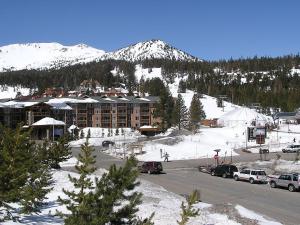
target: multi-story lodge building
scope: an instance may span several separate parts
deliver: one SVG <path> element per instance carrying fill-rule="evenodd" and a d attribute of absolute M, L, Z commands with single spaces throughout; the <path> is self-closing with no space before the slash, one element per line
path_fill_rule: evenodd
<path fill-rule="evenodd" d="M 0 103 L 0 123 L 6 126 L 14 128 L 20 123 L 30 126 L 42 118 L 49 117 L 62 121 L 69 127 L 73 124 L 80 128 L 89 127 L 117 128 L 128 127 L 138 129 L 143 126 L 152 126 L 157 124 L 160 122 L 159 118 L 154 118 L 154 111 L 159 98 L 155 96 L 142 97 L 136 96 L 121 96 L 117 97 L 99 96 L 94 97 L 80 98 L 43 98 L 25 102 L 17 101 L 11 101 L 3 103 Z"/>

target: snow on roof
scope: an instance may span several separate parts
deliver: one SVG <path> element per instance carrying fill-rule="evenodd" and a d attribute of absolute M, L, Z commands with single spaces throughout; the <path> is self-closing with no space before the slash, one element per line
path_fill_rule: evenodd
<path fill-rule="evenodd" d="M 79 129 L 76 125 L 72 124 L 74 125 L 71 125 L 68 129 L 70 130 Z"/>
<path fill-rule="evenodd" d="M 146 101 L 151 101 L 149 99 L 145 98 L 138 98 L 139 100 Z"/>
<path fill-rule="evenodd" d="M 156 126 L 144 125 L 145 126 L 141 126 L 140 129 L 154 128 L 158 128 Z"/>
<path fill-rule="evenodd" d="M 54 108 L 52 109 L 67 110 L 72 110 L 72 107 L 71 107 L 65 103 L 54 103 L 48 102 L 46 103 Z"/>
<path fill-rule="evenodd" d="M 4 106 L 18 108 L 28 107 L 39 103 L 40 102 L 21 102 L 13 101 L 9 101 L 2 104 Z"/>
<path fill-rule="evenodd" d="M 32 124 L 32 126 L 40 126 L 55 125 L 64 125 L 66 124 L 62 121 L 56 120 L 52 118 L 48 117 L 46 117 Z"/>
<path fill-rule="evenodd" d="M 97 103 L 98 101 L 91 98 L 82 99 L 66 98 L 53 98 L 55 99 L 50 99 L 47 103 L 47 104 L 50 103 Z"/>

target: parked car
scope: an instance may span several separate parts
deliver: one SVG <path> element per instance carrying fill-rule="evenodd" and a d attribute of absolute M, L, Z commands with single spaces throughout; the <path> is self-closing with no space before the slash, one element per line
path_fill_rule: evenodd
<path fill-rule="evenodd" d="M 114 146 L 115 143 L 112 141 L 106 140 L 102 142 L 102 147 L 108 147 L 111 146 L 109 145 Z"/>
<path fill-rule="evenodd" d="M 300 175 L 297 173 L 287 173 L 276 176 L 269 176 L 269 183 L 272 188 L 281 187 L 288 188 L 288 190 L 292 192 L 300 189 Z"/>
<path fill-rule="evenodd" d="M 283 153 L 293 153 L 300 152 L 300 145 L 290 144 L 292 145 L 289 145 L 283 149 L 282 150 Z"/>
<path fill-rule="evenodd" d="M 162 163 L 160 162 L 153 161 L 150 161 L 146 162 L 141 162 L 138 166 L 138 170 L 142 173 L 149 173 L 147 174 L 157 173 L 157 174 L 162 172 L 163 170 Z"/>
<path fill-rule="evenodd" d="M 265 183 L 267 182 L 267 178 L 266 174 L 264 170 L 251 169 L 245 168 L 247 169 L 242 169 L 242 170 L 238 172 L 234 172 L 233 176 L 234 180 L 238 181 L 239 180 L 245 180 L 250 182 L 251 184 L 256 183 Z"/>
<path fill-rule="evenodd" d="M 224 178 L 229 177 L 233 177 L 233 173 L 237 171 L 238 171 L 237 167 L 233 165 L 227 164 L 223 164 L 219 165 L 214 168 L 212 168 L 210 172 L 212 176 L 222 176 Z"/>

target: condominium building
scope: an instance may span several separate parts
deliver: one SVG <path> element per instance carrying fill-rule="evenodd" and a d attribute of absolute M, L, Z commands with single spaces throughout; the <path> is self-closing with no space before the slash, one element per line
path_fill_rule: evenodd
<path fill-rule="evenodd" d="M 99 96 L 88 98 L 50 98 L 36 99 L 32 101 L 23 102 L 19 101 L 11 101 L 3 103 L 0 103 L 0 122 L 6 126 L 15 128 L 19 122 L 29 126 L 37 121 L 46 117 L 51 117 L 64 122 L 67 128 L 74 124 L 79 128 L 90 127 L 115 128 L 123 128 L 128 127 L 138 129 L 143 126 L 152 126 L 160 122 L 159 118 L 154 118 L 154 111 L 159 98 L 155 96 L 144 97 L 134 96 L 121 96 L 117 97 Z"/>

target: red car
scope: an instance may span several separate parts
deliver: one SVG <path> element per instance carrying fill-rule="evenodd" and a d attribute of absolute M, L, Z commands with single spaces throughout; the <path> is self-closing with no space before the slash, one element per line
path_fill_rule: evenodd
<path fill-rule="evenodd" d="M 160 162 L 153 161 L 149 161 L 147 162 L 143 162 L 139 165 L 138 166 L 138 170 L 142 173 L 146 173 L 150 174 L 155 173 L 159 174 L 160 173 L 163 171 L 162 163 Z"/>

